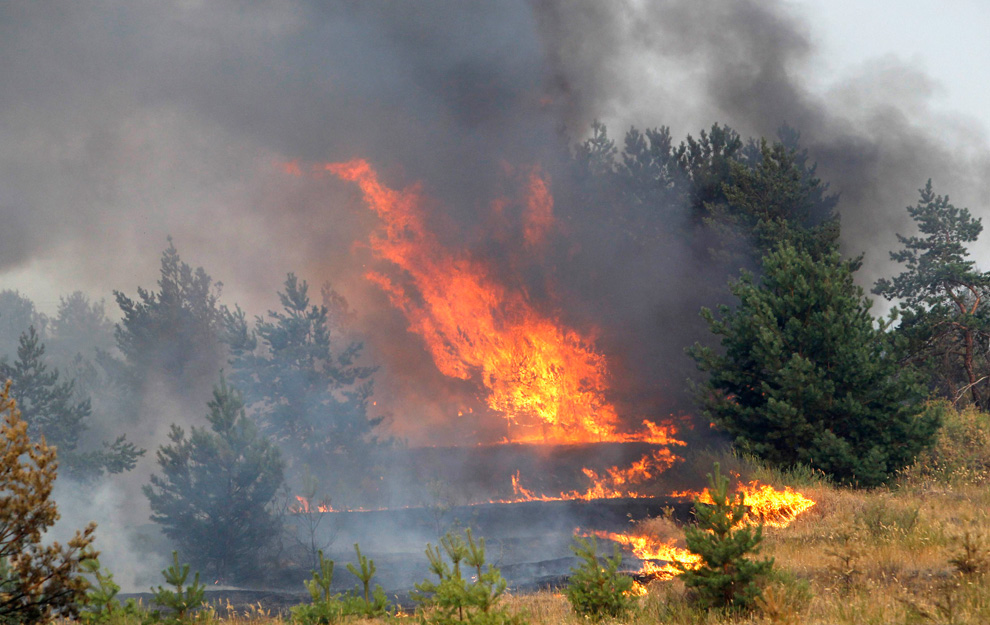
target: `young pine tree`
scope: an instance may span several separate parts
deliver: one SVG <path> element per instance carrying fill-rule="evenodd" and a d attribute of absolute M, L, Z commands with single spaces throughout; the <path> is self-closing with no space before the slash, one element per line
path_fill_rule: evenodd
<path fill-rule="evenodd" d="M 193 427 L 189 436 L 177 425 L 173 425 L 170 434 L 171 444 L 160 447 L 157 454 L 161 475 L 152 475 L 150 484 L 143 487 L 152 509 L 152 520 L 162 524 L 164 533 L 178 544 L 183 557 L 191 561 L 195 567 L 221 579 L 245 580 L 257 576 L 263 555 L 279 532 L 279 521 L 272 511 L 272 503 L 283 481 L 283 463 L 278 449 L 258 432 L 256 426 L 245 414 L 240 396 L 222 377 L 208 406 L 210 429 Z"/>
<path fill-rule="evenodd" d="M 685 538 L 688 550 L 701 556 L 701 564 L 695 568 L 679 563 L 674 563 L 682 571 L 680 575 L 686 586 L 694 591 L 699 605 L 706 608 L 727 607 L 745 609 L 751 608 L 761 595 L 761 583 L 772 570 L 773 560 L 752 560 L 749 556 L 758 555 L 762 538 L 762 525 L 754 527 L 739 527 L 748 512 L 743 495 L 730 496 L 728 492 L 728 478 L 722 475 L 716 462 L 713 473 L 709 475 L 711 505 L 695 501 L 696 526 L 685 528 Z"/>
<path fill-rule="evenodd" d="M 852 275 L 858 261 L 842 261 L 837 251 L 822 257 L 784 242 L 763 258 L 763 274 L 758 284 L 749 273 L 730 285 L 739 302 L 737 308 L 719 307 L 720 319 L 707 309 L 701 311 L 713 334 L 721 336 L 721 351 L 695 344 L 689 351 L 709 378 L 698 390 L 704 414 L 731 436 L 736 447 L 780 466 L 811 465 L 843 482 L 867 486 L 880 484 L 896 471 L 908 465 L 933 438 L 938 425 L 938 415 L 923 410 L 924 391 L 913 372 L 904 369 L 893 356 L 891 336 L 876 327 L 861 289 L 854 284 Z"/>
<path fill-rule="evenodd" d="M 596 538 L 589 539 L 577 537 L 571 549 L 581 561 L 578 567 L 572 568 L 570 580 L 565 593 L 575 613 L 598 623 L 606 618 L 621 619 L 635 606 L 636 599 L 631 593 L 634 581 L 630 576 L 619 573 L 622 558 L 615 544 L 613 556 L 604 558 L 604 565 L 599 559 Z"/>

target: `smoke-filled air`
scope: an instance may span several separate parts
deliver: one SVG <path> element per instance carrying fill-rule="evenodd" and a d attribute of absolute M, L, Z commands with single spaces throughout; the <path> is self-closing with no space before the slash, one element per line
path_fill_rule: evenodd
<path fill-rule="evenodd" d="M 210 2 L 6 3 L 0 6 L 0 126 L 0 385 L 10 449 L 0 456 L 53 479 L 53 492 L 24 490 L 28 510 L 59 510 L 31 517 L 78 567 L 110 571 L 125 593 L 148 591 L 169 565 L 188 561 L 216 591 L 301 592 L 310 578 L 313 605 L 291 610 L 295 623 L 319 623 L 321 561 L 372 556 L 390 601 L 429 620 L 444 610 L 442 586 L 417 585 L 443 556 L 426 543 L 469 547 L 481 535 L 512 592 L 563 591 L 578 615 L 599 619 L 581 585 L 591 540 L 621 550 L 618 567 L 635 579 L 619 595 L 671 598 L 676 578 L 684 605 L 768 610 L 764 593 L 794 602 L 814 572 L 730 561 L 739 576 L 728 591 L 705 577 L 719 536 L 756 554 L 760 541 L 803 541 L 851 500 L 899 484 L 930 484 L 950 464 L 983 476 L 990 465 L 942 457 L 952 431 L 978 441 L 990 428 L 945 425 L 990 409 L 990 272 L 990 256 L 980 221 L 990 206 L 990 142 L 980 121 L 942 106 L 939 70 L 891 54 L 829 72 L 822 24 L 807 3 L 740 0 L 417 2 Z M 28 619 L 90 612 L 68 599 L 85 591 L 66 576 L 60 596 L 15 605 Z M 29 578 L 4 567 L 24 545 L 7 542 L 3 531 L 28 517 L 0 515 L 0 622 L 11 589 Z M 389 610 L 359 593 L 335 599 L 344 612 L 378 617 Z M 876 529 L 867 518 L 844 535 L 844 545 Z M 477 569 L 493 601 L 503 592 Z M 519 622 L 488 605 L 497 623 Z"/>

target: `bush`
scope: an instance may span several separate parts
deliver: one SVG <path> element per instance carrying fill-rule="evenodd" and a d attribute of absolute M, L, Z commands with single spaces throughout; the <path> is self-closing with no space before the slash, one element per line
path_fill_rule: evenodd
<path fill-rule="evenodd" d="M 45 444 L 44 438 L 34 444 L 28 436 L 27 426 L 9 393 L 9 382 L 0 389 L 0 414 L 5 415 L 0 425 L 0 623 L 33 623 L 47 620 L 56 615 L 76 616 L 89 584 L 81 574 L 81 565 L 94 538 L 95 524 L 91 524 L 72 538 L 64 548 L 57 542 L 47 546 L 42 545 L 42 534 L 60 518 L 51 495 L 57 470 L 56 449 Z"/>
<path fill-rule="evenodd" d="M 451 625 L 457 623 L 468 623 L 472 625 L 503 625 L 519 623 L 519 618 L 496 606 L 507 587 L 507 583 L 497 568 L 488 565 L 486 571 L 484 538 L 475 541 L 469 528 L 463 536 L 450 532 L 440 539 L 440 548 L 428 544 L 426 552 L 432 572 L 440 579 L 436 582 L 428 579 L 417 585 L 412 599 L 421 606 L 424 622 L 435 625 Z M 462 562 L 473 570 L 472 581 L 466 580 L 461 571 Z M 444 553 L 451 562 L 444 560 Z"/>
<path fill-rule="evenodd" d="M 759 553 L 762 536 L 762 524 L 754 528 L 740 526 L 749 511 L 741 493 L 730 499 L 728 491 L 728 478 L 720 474 L 719 464 L 715 463 L 713 473 L 708 475 L 710 485 L 708 490 L 713 503 L 707 504 L 695 500 L 696 526 L 685 528 L 685 538 L 688 550 L 701 556 L 701 564 L 695 568 L 679 563 L 674 563 L 681 571 L 680 577 L 688 588 L 694 590 L 696 603 L 705 608 L 724 607 L 751 609 L 762 595 L 760 585 L 772 571 L 774 560 L 751 561 L 747 556 Z"/>
<path fill-rule="evenodd" d="M 621 561 L 618 545 L 615 545 L 613 556 L 604 558 L 604 566 L 599 560 L 597 553 L 597 540 L 576 537 L 572 549 L 581 562 L 577 568 L 572 568 L 570 582 L 565 593 L 575 613 L 597 622 L 607 617 L 616 618 L 623 618 L 635 604 L 635 598 L 629 595 L 633 585 L 633 578 L 618 572 Z"/>
<path fill-rule="evenodd" d="M 990 477 L 990 415 L 971 406 L 960 410 L 953 407 L 946 401 L 936 401 L 927 406 L 927 411 L 937 415 L 942 424 L 936 435 L 935 444 L 920 455 L 915 463 L 903 472 L 902 476 L 906 482 L 933 482 L 947 485 L 984 484 Z"/>

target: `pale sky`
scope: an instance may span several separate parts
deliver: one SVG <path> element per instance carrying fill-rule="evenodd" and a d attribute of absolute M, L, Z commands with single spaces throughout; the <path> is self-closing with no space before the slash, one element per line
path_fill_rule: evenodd
<path fill-rule="evenodd" d="M 978 0 L 791 0 L 789 4 L 809 18 L 813 36 L 822 46 L 818 58 L 827 80 L 855 72 L 864 63 L 891 55 L 918 67 L 938 82 L 932 103 L 948 112 L 966 114 L 980 121 L 985 131 L 990 128 L 990 2 Z"/>

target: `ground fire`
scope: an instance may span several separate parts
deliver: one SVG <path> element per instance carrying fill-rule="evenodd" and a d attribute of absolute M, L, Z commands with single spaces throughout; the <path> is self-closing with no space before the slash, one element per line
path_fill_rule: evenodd
<path fill-rule="evenodd" d="M 593 530 L 583 533 L 578 530 L 579 534 L 601 538 L 617 543 L 643 562 L 636 574 L 639 582 L 670 579 L 680 572 L 676 564 L 692 567 L 700 561 L 700 557 L 676 545 L 674 539 L 664 540 L 638 532 L 619 533 Z M 735 492 L 742 495 L 744 504 L 749 507 L 749 512 L 741 521 L 742 525 L 762 525 L 777 528 L 787 527 L 803 512 L 815 505 L 814 501 L 788 487 L 781 491 L 754 481 L 747 484 L 737 484 Z M 713 503 L 710 493 L 706 489 L 692 498 L 702 503 Z M 640 592 L 646 592 L 640 583 L 636 588 Z"/>

